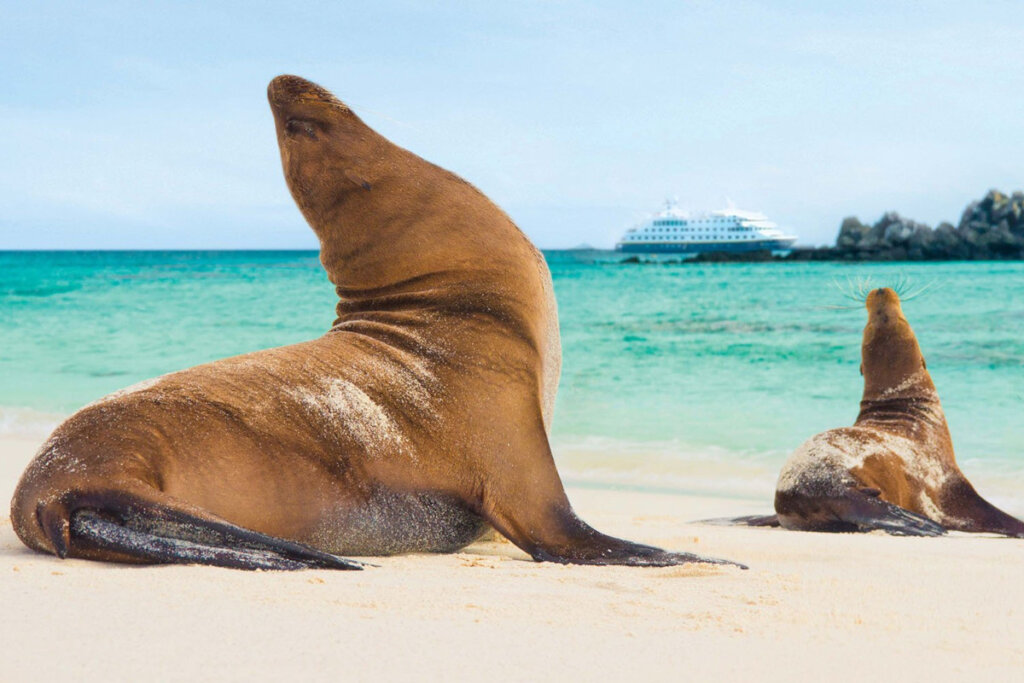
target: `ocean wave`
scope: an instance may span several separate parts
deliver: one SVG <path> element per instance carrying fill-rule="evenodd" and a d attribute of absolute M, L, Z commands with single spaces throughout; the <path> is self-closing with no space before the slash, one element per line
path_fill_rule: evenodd
<path fill-rule="evenodd" d="M 81 284 L 75 283 L 71 284 L 56 284 L 47 286 L 43 286 L 22 288 L 12 288 L 4 290 L 0 295 L 12 297 L 38 298 L 61 295 L 76 291 L 81 289 Z"/>
<path fill-rule="evenodd" d="M 631 441 L 601 437 L 555 437 L 551 443 L 559 470 L 566 484 L 607 488 L 623 488 L 651 492 L 763 501 L 766 513 L 772 509 L 777 475 L 790 452 L 780 450 L 746 451 L 690 444 L 677 440 L 655 441 Z M 979 493 L 993 504 L 1011 514 L 1024 518 L 1024 462 L 995 459 L 965 458 L 959 464 Z"/>
<path fill-rule="evenodd" d="M 49 435 L 67 416 L 62 414 L 45 412 L 26 407 L 6 406 L 0 406 L 0 437 L 6 436 L 34 437 L 42 439 Z"/>
<path fill-rule="evenodd" d="M 553 450 L 561 475 L 570 484 L 634 489 L 655 492 L 762 500 L 771 508 L 778 471 L 789 453 L 777 450 L 753 451 L 737 451 L 714 446 L 699 446 L 676 440 L 654 441 L 630 441 L 605 437 L 587 436 L 553 439 Z"/>

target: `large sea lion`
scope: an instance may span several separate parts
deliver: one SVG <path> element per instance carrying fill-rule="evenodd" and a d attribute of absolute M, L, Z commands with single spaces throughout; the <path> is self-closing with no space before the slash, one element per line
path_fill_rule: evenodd
<path fill-rule="evenodd" d="M 547 438 L 561 363 L 557 314 L 550 275 L 542 256 L 506 215 L 468 182 L 387 141 L 326 90 L 294 75 L 272 80 L 268 92 L 288 188 L 321 243 L 321 261 L 339 296 L 334 325 L 323 337 L 306 343 L 248 354 L 173 373 L 119 392 L 82 409 L 57 428 L 21 478 L 11 506 L 16 534 L 31 548 L 60 556 L 112 561 L 200 563 L 243 568 L 359 567 L 337 555 L 381 555 L 414 551 L 449 552 L 471 543 L 490 525 L 537 560 L 566 563 L 664 566 L 692 562 L 723 562 L 615 539 L 594 530 L 574 515 L 554 464 Z"/>
<path fill-rule="evenodd" d="M 956 464 L 951 437 L 939 399 L 914 332 L 904 316 L 899 297 L 891 288 L 871 290 L 865 301 L 869 318 L 863 334 L 861 371 L 865 381 L 859 416 L 853 426 L 829 430 L 807 440 L 791 455 L 780 473 L 775 498 L 776 518 L 750 518 L 751 523 L 780 523 L 784 528 L 821 531 L 864 531 L 879 529 L 902 535 L 937 535 L 949 530 L 998 533 L 1024 538 L 1024 523 L 997 509 L 978 494 Z"/>

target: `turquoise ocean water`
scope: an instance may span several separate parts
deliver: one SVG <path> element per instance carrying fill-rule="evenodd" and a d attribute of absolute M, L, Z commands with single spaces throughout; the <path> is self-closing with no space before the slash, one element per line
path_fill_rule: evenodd
<path fill-rule="evenodd" d="M 934 285 L 924 295 L 905 304 L 946 410 L 961 466 L 984 494 L 1018 514 L 1024 513 L 1024 263 L 625 265 L 591 252 L 547 252 L 559 304 L 563 344 L 563 371 L 552 436 L 563 476 L 577 483 L 763 499 L 769 508 L 775 476 L 788 453 L 812 433 L 853 422 L 860 398 L 859 347 L 865 311 L 842 294 L 852 281 L 866 277 L 876 287 L 907 278 L 913 286 Z M 213 359 L 312 338 L 326 331 L 333 319 L 334 294 L 314 252 L 0 252 L 0 434 L 44 434 L 63 416 L 100 396 L 140 380 Z"/>

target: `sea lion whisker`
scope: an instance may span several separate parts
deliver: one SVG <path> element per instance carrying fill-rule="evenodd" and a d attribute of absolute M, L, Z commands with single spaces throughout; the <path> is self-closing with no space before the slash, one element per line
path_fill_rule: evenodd
<path fill-rule="evenodd" d="M 857 300 L 861 302 L 865 302 L 870 290 L 870 278 L 867 276 L 858 276 Z"/>
<path fill-rule="evenodd" d="M 927 293 L 932 289 L 939 284 L 940 280 L 936 279 L 918 288 L 917 290 L 910 292 L 905 295 L 901 295 L 901 300 L 905 302 L 915 299 Z"/>
<path fill-rule="evenodd" d="M 901 272 L 893 289 L 902 300 L 904 294 L 908 289 L 911 282 L 908 276 L 904 273 Z"/>
<path fill-rule="evenodd" d="M 853 295 L 852 290 L 853 285 L 848 276 L 847 282 L 845 286 L 835 278 L 832 279 L 831 284 L 843 297 L 853 300 L 857 300 L 857 298 Z"/>
<path fill-rule="evenodd" d="M 410 123 L 395 118 L 378 110 L 365 107 L 351 103 L 350 108 L 355 111 L 357 108 L 359 112 L 364 112 L 386 120 L 390 122 L 414 131 L 422 131 L 422 128 Z"/>

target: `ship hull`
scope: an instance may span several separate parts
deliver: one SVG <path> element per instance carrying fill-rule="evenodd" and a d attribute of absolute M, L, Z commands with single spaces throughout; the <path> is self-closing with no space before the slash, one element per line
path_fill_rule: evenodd
<path fill-rule="evenodd" d="M 666 253 L 678 254 L 721 253 L 744 253 L 758 251 L 786 251 L 791 250 L 796 238 L 791 239 L 763 240 L 753 240 L 741 242 L 672 242 L 650 243 L 620 243 L 616 245 L 616 251 L 627 253 L 661 254 Z"/>

